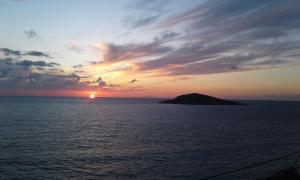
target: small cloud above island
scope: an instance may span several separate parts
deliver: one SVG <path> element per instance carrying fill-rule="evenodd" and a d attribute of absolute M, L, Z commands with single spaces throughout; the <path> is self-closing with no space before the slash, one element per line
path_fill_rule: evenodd
<path fill-rule="evenodd" d="M 134 79 L 128 82 L 129 83 L 134 84 L 132 83 L 137 83 L 139 81 L 136 79 Z"/>
<path fill-rule="evenodd" d="M 24 31 L 24 32 L 26 36 L 26 37 L 31 39 L 32 38 L 38 37 L 38 35 L 36 31 L 32 30 L 27 30 L 29 31 Z"/>

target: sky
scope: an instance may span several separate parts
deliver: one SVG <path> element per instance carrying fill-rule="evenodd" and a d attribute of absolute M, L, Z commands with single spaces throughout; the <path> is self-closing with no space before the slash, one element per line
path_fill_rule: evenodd
<path fill-rule="evenodd" d="M 172 97 L 182 94 L 195 92 L 224 98 L 241 99 L 300 100 L 300 0 L 159 0 L 21 0 L 0 0 L 0 95 L 57 96 L 87 96 L 94 94 L 99 97 Z"/>

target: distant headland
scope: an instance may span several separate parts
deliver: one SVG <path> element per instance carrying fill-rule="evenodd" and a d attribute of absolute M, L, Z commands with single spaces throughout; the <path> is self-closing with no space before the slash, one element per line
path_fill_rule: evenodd
<path fill-rule="evenodd" d="M 176 99 L 166 100 L 161 101 L 158 103 L 169 104 L 181 104 L 198 105 L 242 105 L 242 103 L 237 102 L 233 101 L 225 100 L 213 97 L 206 95 L 196 93 L 193 93 L 189 94 L 181 95 L 175 98 Z"/>

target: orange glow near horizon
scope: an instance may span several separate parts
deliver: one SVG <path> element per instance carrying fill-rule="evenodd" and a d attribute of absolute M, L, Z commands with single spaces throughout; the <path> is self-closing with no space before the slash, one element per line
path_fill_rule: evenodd
<path fill-rule="evenodd" d="M 274 99 L 281 98 L 293 99 L 293 97 L 299 98 L 299 93 L 300 87 L 298 82 L 299 72 L 299 67 L 291 67 L 293 68 L 272 69 L 268 70 L 225 73 L 194 76 L 177 77 L 161 76 L 148 76 L 144 73 L 136 74 L 124 73 L 122 76 L 119 74 L 107 72 L 100 76 L 107 82 L 106 87 L 100 88 L 93 86 L 74 89 L 55 89 L 47 90 L 19 88 L 15 89 L 0 89 L 0 95 L 23 96 L 53 96 L 82 97 L 91 99 L 98 97 L 159 97 L 172 98 L 182 94 L 193 93 L 194 92 L 227 99 L 254 99 L 263 98 L 267 99 L 274 98 Z M 127 83 L 133 79 L 137 79 L 137 83 Z M 97 76 L 95 75 L 89 80 L 94 82 Z"/>

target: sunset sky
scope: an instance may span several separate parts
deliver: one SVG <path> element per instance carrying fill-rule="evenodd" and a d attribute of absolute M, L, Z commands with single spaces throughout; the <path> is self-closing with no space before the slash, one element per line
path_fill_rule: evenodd
<path fill-rule="evenodd" d="M 225 98 L 240 99 L 275 99 L 300 100 L 300 0 L 150 0 L 0 0 L 0 95 L 72 96 L 88 96 L 92 93 L 97 96 L 130 97 L 171 97 L 185 93 L 196 92 Z"/>

